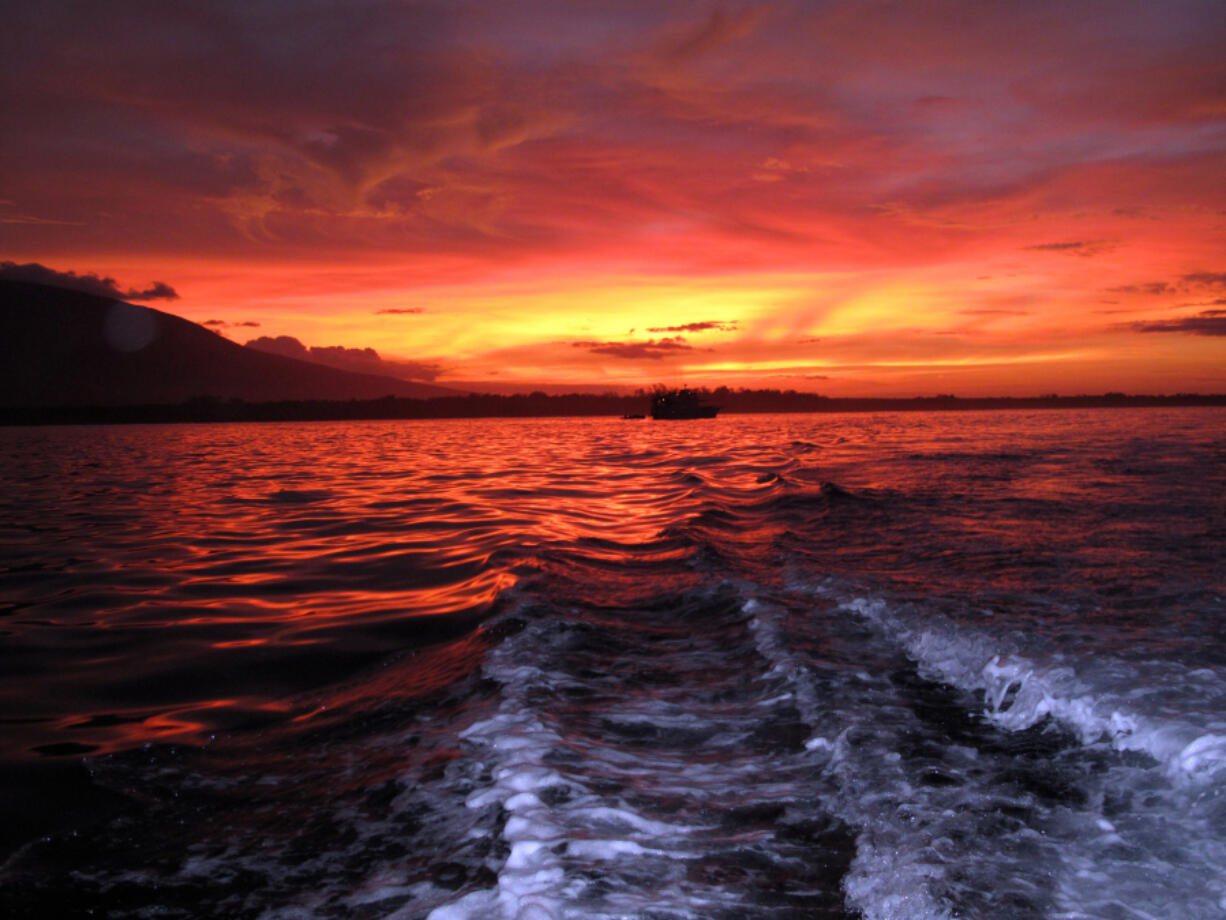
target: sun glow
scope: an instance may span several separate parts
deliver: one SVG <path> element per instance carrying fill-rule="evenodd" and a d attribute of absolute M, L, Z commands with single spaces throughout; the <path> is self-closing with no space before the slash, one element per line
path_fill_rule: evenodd
<path fill-rule="evenodd" d="M 910 328 L 917 329 L 938 328 L 949 321 L 950 311 L 933 303 L 936 298 L 932 291 L 918 284 L 894 283 L 878 287 L 874 287 L 831 308 L 812 329 L 813 335 L 822 336 L 856 335 L 887 329 Z"/>

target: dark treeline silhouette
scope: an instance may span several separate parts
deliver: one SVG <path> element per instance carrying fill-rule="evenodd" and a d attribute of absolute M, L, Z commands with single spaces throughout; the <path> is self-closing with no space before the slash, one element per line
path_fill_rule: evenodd
<path fill-rule="evenodd" d="M 420 399 L 388 396 L 376 399 L 350 400 L 298 400 L 258 402 L 202 396 L 174 404 L 66 407 L 0 408 L 0 425 L 131 423 L 319 421 L 332 420 L 619 416 L 647 411 L 651 391 L 641 390 L 634 394 L 574 394 L 548 395 L 542 392 L 509 395 L 477 394 Z M 1226 394 L 1131 395 L 1115 392 L 1100 395 L 960 398 L 950 394 L 909 398 L 836 398 L 792 390 L 719 388 L 697 390 L 704 400 L 720 407 L 722 414 L 750 413 L 877 412 L 1181 406 L 1226 406 Z"/>

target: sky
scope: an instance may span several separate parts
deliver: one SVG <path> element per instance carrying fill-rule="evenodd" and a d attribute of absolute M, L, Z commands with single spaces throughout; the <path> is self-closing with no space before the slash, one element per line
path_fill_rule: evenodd
<path fill-rule="evenodd" d="M 0 36 L 0 260 L 105 281 L 238 341 L 369 357 L 399 374 L 444 385 L 634 387 L 656 383 L 791 388 L 837 396 L 1226 392 L 1226 4 L 1218 0 L 807 2 L 271 0 L 173 2 L 16 0 Z"/>

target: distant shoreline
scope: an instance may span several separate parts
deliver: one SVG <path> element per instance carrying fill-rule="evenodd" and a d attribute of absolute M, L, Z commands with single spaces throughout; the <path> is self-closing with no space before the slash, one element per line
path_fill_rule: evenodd
<path fill-rule="evenodd" d="M 508 395 L 481 394 L 423 399 L 391 397 L 363 400 L 309 400 L 253 402 L 202 397 L 175 404 L 60 407 L 0 407 L 0 426 L 95 424 L 324 421 L 426 419 L 569 417 L 615 417 L 644 411 L 647 398 L 641 395 L 533 394 Z M 724 415 L 783 413 L 849 413 L 919 411 L 965 411 L 1226 406 L 1226 394 L 1178 394 L 1170 396 L 1133 395 L 1113 393 L 1099 395 L 961 398 L 949 395 L 908 398 L 836 398 L 791 391 L 721 390 L 708 394 Z"/>

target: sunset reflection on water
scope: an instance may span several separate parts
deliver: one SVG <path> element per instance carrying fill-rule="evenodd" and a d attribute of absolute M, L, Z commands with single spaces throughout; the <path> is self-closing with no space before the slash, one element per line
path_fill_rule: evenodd
<path fill-rule="evenodd" d="M 694 499 L 694 488 L 660 475 L 658 463 L 676 464 L 676 446 L 652 447 L 678 433 L 591 421 L 547 420 L 523 422 L 449 422 L 37 429 L 5 432 L 4 476 L 12 494 L 6 516 L 4 586 L 12 653 L 34 682 L 5 681 L 2 703 L 7 717 L 22 727 L 12 741 L 26 750 L 68 731 L 82 746 L 101 751 L 169 737 L 193 742 L 256 711 L 291 710 L 282 700 L 396 651 L 473 627 L 517 577 L 514 572 L 535 548 L 577 546 L 614 561 L 628 547 L 648 543 Z"/>
<path fill-rule="evenodd" d="M 6 496 L 0 527 L 6 669 L 0 680 L 0 716 L 6 723 L 3 756 L 20 758 L 33 750 L 107 751 L 161 739 L 199 743 L 215 731 L 317 712 L 322 692 L 395 656 L 470 634 L 497 605 L 514 603 L 515 585 L 567 560 L 568 572 L 599 571 L 603 593 L 668 561 L 674 571 L 696 552 L 685 528 L 743 547 L 747 558 L 795 543 L 800 554 L 818 551 L 894 579 L 939 577 L 929 562 L 948 553 L 952 578 L 980 578 L 984 587 L 1023 584 L 1031 572 L 1014 561 L 1062 545 L 1070 551 L 1060 564 L 1103 565 L 1106 557 L 1052 510 L 1078 500 L 1134 502 L 1129 471 L 1090 457 L 1096 438 L 1118 439 L 1121 416 L 1101 412 L 738 417 L 675 424 L 605 419 L 563 419 L 16 429 L 0 432 L 0 471 Z M 844 531 L 820 525 L 849 501 L 864 524 Z M 1159 421 L 1168 428 L 1179 413 L 1134 413 L 1124 426 Z M 904 515 L 930 502 L 915 531 Z M 1145 451 L 1144 462 L 1161 474 L 1162 454 Z M 1123 565 L 1130 552 L 1122 545 L 1107 555 Z M 1203 428 L 1194 411 L 1186 413 L 1189 433 Z"/>

